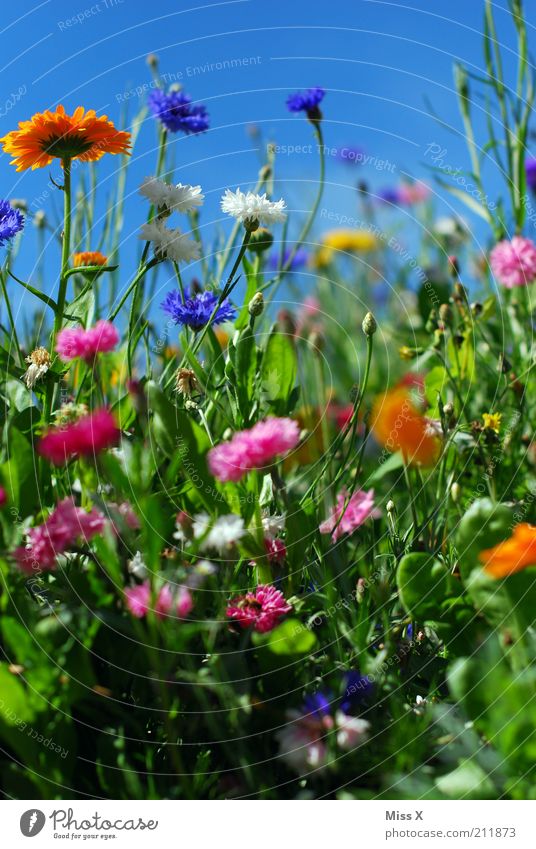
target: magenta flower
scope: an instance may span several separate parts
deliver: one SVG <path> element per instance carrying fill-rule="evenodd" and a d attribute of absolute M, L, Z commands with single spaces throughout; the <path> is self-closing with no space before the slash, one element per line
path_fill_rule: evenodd
<path fill-rule="evenodd" d="M 214 447 L 208 452 L 208 463 L 211 473 L 222 482 L 231 481 L 235 482 L 241 479 L 250 470 L 262 468 L 273 461 L 277 456 L 285 453 L 296 446 L 299 440 L 299 427 L 296 421 L 289 418 L 276 418 L 272 417 L 254 425 L 251 429 L 236 433 L 230 441 Z"/>
<path fill-rule="evenodd" d="M 154 611 L 157 617 L 161 619 L 172 614 L 171 612 L 174 607 L 178 618 L 185 618 L 193 607 L 193 601 L 190 593 L 185 587 L 181 587 L 175 598 L 169 583 L 164 585 L 156 597 Z M 148 580 L 139 585 L 125 589 L 126 603 L 129 610 L 136 618 L 144 618 L 149 610 L 153 609 L 151 605 L 151 588 Z"/>
<path fill-rule="evenodd" d="M 65 363 L 77 358 L 83 359 L 88 362 L 92 361 L 97 354 L 113 351 L 119 342 L 119 335 L 115 327 L 109 321 L 99 320 L 94 327 L 88 329 L 78 328 L 66 328 L 58 334 L 56 350 Z"/>
<path fill-rule="evenodd" d="M 292 610 L 292 606 L 287 602 L 281 592 L 271 585 L 259 585 L 256 590 L 231 600 L 225 614 L 240 624 L 241 628 L 251 628 L 260 633 L 264 633 L 272 630 L 284 615 Z"/>
<path fill-rule="evenodd" d="M 332 533 L 332 539 L 334 543 L 344 534 L 351 534 L 367 520 L 370 516 L 377 517 L 378 513 L 374 506 L 374 489 L 368 491 L 358 490 L 348 499 L 348 492 L 345 487 L 337 496 L 337 505 L 332 508 L 330 517 L 320 524 L 319 531 L 323 534 Z"/>
<path fill-rule="evenodd" d="M 504 286 L 509 289 L 519 286 L 524 286 L 533 282 L 536 278 L 536 246 L 530 239 L 515 235 L 511 241 L 503 240 L 494 247 L 490 255 L 490 262 L 492 271 L 497 280 Z"/>
<path fill-rule="evenodd" d="M 113 416 L 107 409 L 103 408 L 66 426 L 51 428 L 40 440 L 38 446 L 39 453 L 58 466 L 74 457 L 87 456 L 92 456 L 113 445 L 119 441 L 120 433 Z"/>
<path fill-rule="evenodd" d="M 27 546 L 16 549 L 14 556 L 22 570 L 28 572 L 34 570 L 51 570 L 55 568 L 57 556 L 63 553 L 77 541 L 86 542 L 96 535 L 101 534 L 106 526 L 106 517 L 95 508 L 88 512 L 82 508 L 76 506 L 73 498 L 66 498 L 58 504 L 53 512 L 43 524 L 31 529 L 28 533 L 28 542 Z"/>

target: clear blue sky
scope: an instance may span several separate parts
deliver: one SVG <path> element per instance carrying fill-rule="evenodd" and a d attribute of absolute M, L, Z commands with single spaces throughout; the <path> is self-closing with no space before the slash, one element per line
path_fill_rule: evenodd
<path fill-rule="evenodd" d="M 376 188 L 398 181 L 403 174 L 426 179 L 425 148 L 432 142 L 446 147 L 451 165 L 467 167 L 468 161 L 462 137 L 448 133 L 427 113 L 426 98 L 445 122 L 459 132 L 460 124 L 452 82 L 452 62 L 459 59 L 478 71 L 482 63 L 482 0 L 437 0 L 321 2 L 311 0 L 233 0 L 217 3 L 127 0 L 24 0 L 3 9 L 0 120 L 2 135 L 36 112 L 63 103 L 69 111 L 81 103 L 118 120 L 128 92 L 151 82 L 145 58 L 150 51 L 159 54 L 161 71 L 180 82 L 194 98 L 206 104 L 211 116 L 211 131 L 200 137 L 174 138 L 178 180 L 201 184 L 208 198 L 203 218 L 208 230 L 218 221 L 225 227 L 217 202 L 224 187 L 253 184 L 260 162 L 247 128 L 252 123 L 262 128 L 264 135 L 283 145 L 304 145 L 313 140 L 308 122 L 286 112 L 285 99 L 292 90 L 320 84 L 328 90 L 324 105 L 326 143 L 331 146 L 360 145 L 371 156 L 394 163 L 394 172 L 348 168 L 328 156 L 326 206 L 344 214 L 355 214 L 355 184 L 360 177 Z M 135 193 L 142 178 L 154 170 L 156 137 L 153 118 L 148 117 L 142 128 L 129 178 L 124 257 L 137 249 L 136 234 L 146 208 Z M 314 151 L 278 158 L 279 189 L 298 218 L 312 197 L 318 162 Z M 1 196 L 25 198 L 34 203 L 48 187 L 49 169 L 17 175 L 4 154 L 0 156 Z M 507 47 L 513 48 L 513 34 L 501 1 L 497 4 L 500 36 Z M 439 193 L 438 215 L 449 211 L 452 201 Z M 43 197 L 43 208 L 50 213 L 54 200 L 51 193 Z M 133 114 L 141 99 L 135 94 L 127 99 Z M 12 108 L 7 108 L 11 94 L 25 90 Z M 112 156 L 102 169 L 103 178 L 115 167 Z M 28 268 L 28 255 L 20 257 L 20 267 Z M 231 63 L 221 71 L 218 63 Z"/>

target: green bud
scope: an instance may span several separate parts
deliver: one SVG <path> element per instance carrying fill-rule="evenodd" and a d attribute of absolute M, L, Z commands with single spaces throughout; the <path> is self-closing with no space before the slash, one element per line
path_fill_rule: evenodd
<path fill-rule="evenodd" d="M 372 313 L 368 312 L 363 320 L 362 325 L 362 329 L 364 333 L 367 337 L 373 336 L 377 329 L 377 323 Z"/>
<path fill-rule="evenodd" d="M 264 309 L 264 297 L 261 292 L 257 292 L 250 301 L 248 305 L 248 311 L 251 317 L 256 317 L 261 315 Z"/>
<path fill-rule="evenodd" d="M 274 239 L 270 231 L 265 228 L 257 228 L 251 235 L 248 245 L 248 251 L 261 254 L 268 250 L 272 247 Z"/>

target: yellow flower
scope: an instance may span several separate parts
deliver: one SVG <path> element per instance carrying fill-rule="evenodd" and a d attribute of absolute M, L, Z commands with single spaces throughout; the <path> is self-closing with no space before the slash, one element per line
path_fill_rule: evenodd
<path fill-rule="evenodd" d="M 490 414 L 485 412 L 482 417 L 484 422 L 484 429 L 491 430 L 497 434 L 499 434 L 500 430 L 502 415 L 501 413 Z"/>
<path fill-rule="evenodd" d="M 374 250 L 378 247 L 378 240 L 372 233 L 366 230 L 352 229 L 336 229 L 325 234 L 322 239 L 323 244 L 334 251 L 339 251 L 355 253 L 367 252 Z"/>

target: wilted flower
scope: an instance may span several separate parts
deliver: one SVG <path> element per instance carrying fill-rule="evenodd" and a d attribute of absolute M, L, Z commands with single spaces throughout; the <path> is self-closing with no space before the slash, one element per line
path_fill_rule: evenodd
<path fill-rule="evenodd" d="M 268 224 L 283 222 L 286 217 L 285 209 L 286 205 L 283 199 L 275 202 L 268 199 L 266 194 L 260 195 L 250 192 L 244 193 L 238 188 L 235 193 L 227 189 L 221 201 L 221 210 L 242 222 L 247 229 L 255 230 L 261 223 Z"/>
<path fill-rule="evenodd" d="M 178 228 L 172 229 L 167 228 L 161 219 L 157 219 L 143 225 L 140 231 L 140 238 L 152 243 L 156 258 L 160 260 L 168 259 L 175 262 L 191 262 L 199 257 L 199 248 L 198 243 L 191 239 Z"/>
<path fill-rule="evenodd" d="M 249 470 L 262 468 L 274 460 L 277 456 L 285 453 L 296 446 L 299 441 L 300 435 L 299 424 L 290 418 L 269 418 L 263 421 L 259 422 L 250 429 L 236 433 L 230 441 L 216 446 L 208 452 L 208 462 L 211 473 L 221 481 L 239 481 Z"/>
<path fill-rule="evenodd" d="M 272 630 L 284 615 L 292 610 L 292 606 L 286 601 L 282 593 L 273 586 L 269 585 L 259 585 L 255 591 L 233 599 L 227 608 L 226 615 L 238 623 L 243 628 L 252 628 L 261 634 Z"/>
<path fill-rule="evenodd" d="M 199 383 L 194 371 L 192 369 L 184 368 L 179 368 L 176 374 L 176 389 L 179 394 L 190 396 L 199 392 Z"/>
<path fill-rule="evenodd" d="M 219 299 L 217 292 L 209 290 L 190 295 L 188 290 L 184 289 L 184 298 L 178 289 L 169 293 L 161 305 L 163 311 L 170 315 L 176 325 L 187 326 L 196 331 L 200 330 L 207 325 L 212 318 L 211 324 L 215 325 L 234 320 L 237 312 L 227 299 L 223 300 L 216 310 Z"/>
<path fill-rule="evenodd" d="M 22 377 L 28 389 L 32 390 L 36 382 L 46 374 L 49 369 L 51 361 L 50 353 L 43 347 L 38 347 L 24 360 L 30 365 Z"/>
<path fill-rule="evenodd" d="M 200 186 L 184 185 L 180 183 L 174 185 L 153 177 L 146 177 L 141 185 L 139 193 L 151 202 L 161 214 L 169 214 L 173 212 L 186 213 L 202 205 L 204 197 Z"/>
<path fill-rule="evenodd" d="M 532 240 L 521 236 L 514 236 L 511 241 L 503 240 L 494 247 L 490 255 L 490 263 L 493 274 L 501 284 L 508 288 L 512 288 L 529 284 L 536 280 L 536 246 Z"/>
<path fill-rule="evenodd" d="M 149 94 L 148 103 L 152 113 L 172 133 L 182 132 L 187 135 L 200 133 L 209 129 L 209 117 L 205 106 L 192 103 L 192 98 L 183 91 L 171 91 L 167 94 L 160 89 L 156 89 Z"/>

